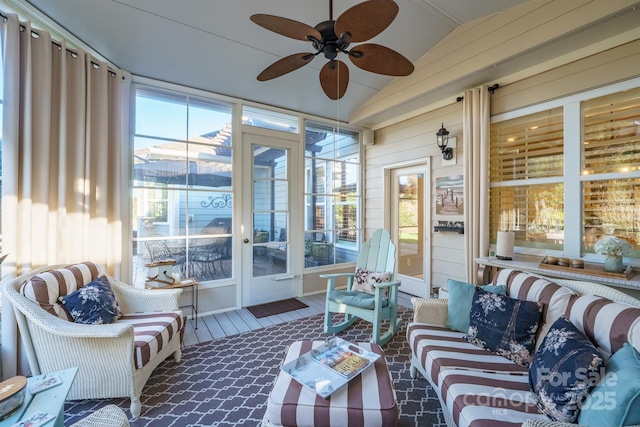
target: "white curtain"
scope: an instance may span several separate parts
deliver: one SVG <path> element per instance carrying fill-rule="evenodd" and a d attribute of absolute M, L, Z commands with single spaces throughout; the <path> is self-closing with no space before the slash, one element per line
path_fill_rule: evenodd
<path fill-rule="evenodd" d="M 4 90 L 2 172 L 2 251 L 9 254 L 2 266 L 3 277 L 14 277 L 41 266 L 92 260 L 110 274 L 119 278 L 122 258 L 124 213 L 128 205 L 128 193 L 123 191 L 126 179 L 121 112 L 123 97 L 123 70 L 112 70 L 81 50 L 68 51 L 64 41 L 52 42 L 50 34 L 41 30 L 32 31 L 30 22 L 19 22 L 17 15 L 8 14 L 2 23 L 2 49 L 4 65 Z M 12 309 L 3 298 L 2 310 L 4 378 L 17 369 L 6 364 L 12 357 L 14 365 L 17 353 L 17 340 Z"/>
<path fill-rule="evenodd" d="M 463 102 L 463 128 L 464 150 L 463 149 L 465 175 L 464 184 L 465 212 L 465 239 L 466 277 L 468 282 L 477 284 L 477 267 L 473 259 L 488 255 L 489 243 L 489 172 L 490 96 L 487 85 L 465 91 Z"/>

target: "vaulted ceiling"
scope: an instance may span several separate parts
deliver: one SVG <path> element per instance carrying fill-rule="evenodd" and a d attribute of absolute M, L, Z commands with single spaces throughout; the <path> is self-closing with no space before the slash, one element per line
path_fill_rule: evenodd
<path fill-rule="evenodd" d="M 187 86 L 229 96 L 328 118 L 347 121 L 353 112 L 395 78 L 376 74 L 359 69 L 346 58 L 341 58 L 349 66 L 350 78 L 346 95 L 338 101 L 329 100 L 320 87 L 319 72 L 327 60 L 320 54 L 302 68 L 272 80 L 260 82 L 255 78 L 266 67 L 277 60 L 293 53 L 313 51 L 311 43 L 288 38 L 265 29 L 250 21 L 250 15 L 261 13 L 289 18 L 312 26 L 329 19 L 330 0 L 55 0 L 12 0 L 31 9 L 35 8 L 79 39 L 112 64 L 133 74 Z M 389 47 L 415 62 L 453 30 L 466 23 L 524 2 L 525 0 L 396 0 L 400 12 L 386 30 L 369 41 Z M 333 6 L 333 19 L 362 0 L 335 0 Z"/>

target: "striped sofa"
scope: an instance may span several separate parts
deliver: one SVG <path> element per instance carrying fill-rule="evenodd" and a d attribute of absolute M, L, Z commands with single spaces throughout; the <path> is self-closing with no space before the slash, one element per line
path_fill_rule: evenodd
<path fill-rule="evenodd" d="M 412 350 L 411 375 L 415 378 L 418 372 L 427 379 L 439 396 L 446 422 L 449 427 L 552 426 L 562 426 L 566 424 L 552 422 L 538 410 L 529 385 L 528 369 L 500 356 L 471 344 L 464 338 L 465 334 L 446 328 L 448 301 L 444 299 L 431 299 L 413 298 L 414 318 L 407 328 L 407 339 Z M 542 302 L 544 306 L 543 317 L 536 344 L 540 344 L 551 324 L 563 314 L 594 343 L 606 359 L 627 341 L 640 351 L 640 301 L 610 287 L 593 283 L 558 279 L 548 279 L 512 269 L 502 269 L 493 280 L 494 285 L 507 285 L 507 296 L 523 300 Z"/>
<path fill-rule="evenodd" d="M 37 375 L 75 367 L 79 369 L 69 394 L 68 399 L 85 399 L 131 397 L 130 410 L 133 417 L 138 417 L 141 412 L 140 396 L 143 388 L 155 367 L 172 354 L 177 363 L 181 358 L 181 335 L 184 325 L 184 319 L 178 307 L 178 300 L 181 290 L 160 290 L 152 292 L 134 288 L 111 277 L 107 277 L 123 315 L 115 323 L 94 325 L 74 323 L 58 301 L 58 297 L 70 294 L 100 276 L 98 267 L 90 262 L 67 266 L 53 266 L 41 268 L 7 281 L 4 291 L 13 305 L 32 375 Z"/>

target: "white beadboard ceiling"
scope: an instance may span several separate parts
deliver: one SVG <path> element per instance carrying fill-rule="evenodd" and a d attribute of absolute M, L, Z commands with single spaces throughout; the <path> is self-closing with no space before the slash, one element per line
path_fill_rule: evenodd
<path fill-rule="evenodd" d="M 289 54 L 312 51 L 310 43 L 294 40 L 269 31 L 251 22 L 251 14 L 263 13 L 290 18 L 313 26 L 329 18 L 329 0 L 28 0 L 9 0 L 14 3 L 38 10 L 113 64 L 135 75 L 147 77 L 327 118 L 347 121 L 351 113 L 391 81 L 392 77 L 383 76 L 361 70 L 344 57 L 350 71 L 350 82 L 345 96 L 340 101 L 331 101 L 324 94 L 319 83 L 318 74 L 326 60 L 320 54 L 304 67 L 281 77 L 265 82 L 257 81 L 256 76 L 268 65 Z M 399 52 L 414 62 L 459 25 L 522 3 L 526 0 L 396 0 L 400 10 L 394 22 L 371 42 L 381 44 Z M 361 0 L 334 0 L 333 11 L 334 19 Z"/>

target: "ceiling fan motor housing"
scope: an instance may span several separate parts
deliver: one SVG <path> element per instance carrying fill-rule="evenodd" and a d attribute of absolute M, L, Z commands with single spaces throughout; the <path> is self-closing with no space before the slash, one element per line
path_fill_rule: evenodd
<path fill-rule="evenodd" d="M 329 21 L 324 21 L 315 26 L 315 28 L 322 36 L 321 40 L 315 40 L 311 39 L 314 47 L 317 51 L 323 53 L 326 59 L 332 60 L 336 58 L 339 52 L 345 52 L 350 43 L 347 41 L 350 39 L 350 35 L 347 31 L 340 37 L 337 36 L 335 32 L 335 20 L 327 20 Z"/>

